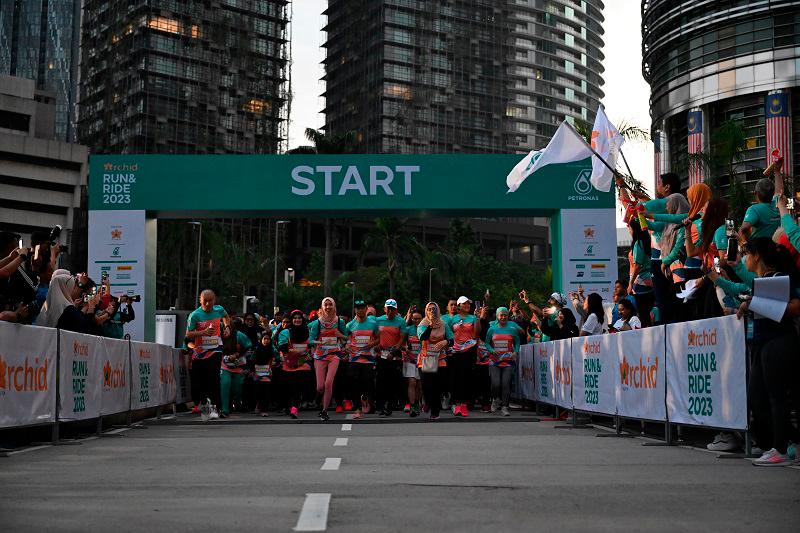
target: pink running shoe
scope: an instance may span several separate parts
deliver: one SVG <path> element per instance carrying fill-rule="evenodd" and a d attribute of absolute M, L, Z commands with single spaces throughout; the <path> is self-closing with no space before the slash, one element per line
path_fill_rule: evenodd
<path fill-rule="evenodd" d="M 461 407 L 460 412 L 462 417 L 468 417 L 469 415 L 469 413 L 468 408 L 466 404 L 462 404 Z"/>
<path fill-rule="evenodd" d="M 290 414 L 291 418 L 296 419 L 298 418 L 298 411 L 297 407 L 291 407 L 290 412 Z"/>

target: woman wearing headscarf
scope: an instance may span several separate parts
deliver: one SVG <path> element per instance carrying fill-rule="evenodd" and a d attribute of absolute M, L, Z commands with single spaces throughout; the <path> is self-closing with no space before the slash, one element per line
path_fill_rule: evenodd
<path fill-rule="evenodd" d="M 425 316 L 419 324 L 417 331 L 417 335 L 421 343 L 421 349 L 417 364 L 421 371 L 421 377 L 423 393 L 426 402 L 430 409 L 430 419 L 434 421 L 439 419 L 440 410 L 441 392 L 445 390 L 446 384 L 438 372 L 423 372 L 423 358 L 436 355 L 438 360 L 438 368 L 445 367 L 446 348 L 453 345 L 453 332 L 449 324 L 443 320 L 438 304 L 430 301 L 425 307 Z"/>
<path fill-rule="evenodd" d="M 299 410 L 298 410 L 302 389 L 304 372 L 311 372 L 311 361 L 308 355 L 309 332 L 303 313 L 299 310 L 293 310 L 290 315 L 290 322 L 288 328 L 282 330 L 279 335 L 278 348 L 281 353 L 283 361 L 282 368 L 282 374 L 284 381 L 284 389 L 286 404 L 289 409 L 289 413 L 292 418 L 298 418 Z"/>
<path fill-rule="evenodd" d="M 534 319 L 541 332 L 546 335 L 552 340 L 558 340 L 576 337 L 580 336 L 580 332 L 576 322 L 575 316 L 569 308 L 565 307 L 559 311 L 554 325 L 550 325 L 549 321 L 542 321 L 536 317 Z"/>
<path fill-rule="evenodd" d="M 650 326 L 650 313 L 654 303 L 654 295 L 651 265 L 651 240 L 648 231 L 641 228 L 638 220 L 634 218 L 629 221 L 629 226 L 632 238 L 632 243 L 629 258 L 631 267 L 629 288 L 628 292 L 633 294 L 644 325 Z"/>
<path fill-rule="evenodd" d="M 78 309 L 76 305 L 80 305 L 82 297 L 88 284 L 79 283 L 78 278 L 69 275 L 61 275 L 52 277 L 45 302 L 36 320 L 36 325 L 56 328 L 79 333 L 89 333 L 94 326 L 93 322 L 94 308 L 99 302 L 100 298 L 99 294 L 92 298 L 86 305 L 87 314 Z"/>
<path fill-rule="evenodd" d="M 318 318 L 309 324 L 309 345 L 312 347 L 316 380 L 316 389 L 317 395 L 322 395 L 322 408 L 318 416 L 322 421 L 329 421 L 329 416 L 327 411 L 332 398 L 334 381 L 340 360 L 345 356 L 341 342 L 348 339 L 346 325 L 342 319 L 338 316 L 334 299 L 326 296 L 322 301 Z"/>
<path fill-rule="evenodd" d="M 519 328 L 509 321 L 509 310 L 505 307 L 501 307 L 496 310 L 497 321 L 491 325 L 487 333 L 487 339 L 486 346 L 491 359 L 490 374 L 493 400 L 490 411 L 495 412 L 499 406 L 503 416 L 510 416 L 509 406 L 511 382 L 515 370 L 517 356 L 521 342 Z"/>

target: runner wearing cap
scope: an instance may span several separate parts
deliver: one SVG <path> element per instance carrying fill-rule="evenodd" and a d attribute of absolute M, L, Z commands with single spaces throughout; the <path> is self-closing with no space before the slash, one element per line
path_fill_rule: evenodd
<path fill-rule="evenodd" d="M 468 416 L 468 406 L 471 374 L 476 360 L 476 354 L 480 325 L 478 320 L 471 312 L 472 301 L 465 296 L 460 296 L 457 301 L 459 313 L 449 320 L 454 337 L 454 342 L 450 350 L 449 364 L 450 374 L 453 386 L 452 395 L 453 415 L 464 417 Z"/>
<path fill-rule="evenodd" d="M 284 383 L 285 404 L 289 409 L 289 413 L 292 418 L 298 418 L 301 395 L 305 372 L 311 372 L 311 359 L 308 352 L 309 333 L 302 310 L 293 310 L 290 315 L 290 322 L 289 327 L 280 331 L 278 342 L 278 348 L 282 356 L 282 376 Z"/>
<path fill-rule="evenodd" d="M 384 308 L 385 314 L 376 319 L 379 332 L 378 358 L 377 363 L 376 406 L 380 409 L 379 416 L 391 416 L 394 404 L 402 394 L 402 351 L 406 341 L 406 322 L 398 315 L 397 302 L 394 298 L 386 299 Z"/>
<path fill-rule="evenodd" d="M 322 407 L 318 417 L 325 422 L 329 419 L 327 411 L 332 398 L 334 381 L 340 360 L 344 355 L 340 342 L 348 339 L 346 325 L 337 314 L 335 301 L 331 297 L 327 297 L 322 300 L 320 312 L 317 319 L 309 324 L 309 345 L 313 347 L 313 354 L 316 379 L 316 391 L 318 396 L 322 394 Z"/>
<path fill-rule="evenodd" d="M 519 329 L 508 322 L 509 312 L 507 308 L 501 306 L 496 312 L 497 322 L 490 327 L 487 333 L 487 347 L 491 360 L 490 372 L 493 398 L 491 411 L 495 412 L 499 405 L 503 416 L 510 416 L 509 406 L 511 381 L 513 377 L 520 344 Z"/>
<path fill-rule="evenodd" d="M 404 410 L 409 413 L 409 417 L 417 417 L 420 413 L 419 402 L 421 398 L 420 374 L 417 364 L 421 348 L 421 341 L 419 340 L 417 328 L 423 317 L 421 312 L 415 306 L 411 306 L 406 315 L 407 331 L 407 347 L 404 353 L 403 364 L 403 375 L 407 380 L 407 392 L 408 402 Z"/>
<path fill-rule="evenodd" d="M 355 399 L 360 398 L 360 404 L 355 411 L 354 419 L 359 419 L 370 411 L 373 381 L 373 369 L 375 362 L 375 355 L 373 350 L 379 343 L 378 337 L 379 333 L 376 321 L 367 317 L 366 313 L 367 309 L 366 303 L 362 300 L 355 300 L 354 305 L 355 318 L 345 326 L 349 335 L 348 350 L 350 358 L 350 374 L 352 386 L 351 398 Z"/>

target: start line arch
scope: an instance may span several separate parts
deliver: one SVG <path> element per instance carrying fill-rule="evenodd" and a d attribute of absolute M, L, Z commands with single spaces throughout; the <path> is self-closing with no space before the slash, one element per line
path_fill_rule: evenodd
<path fill-rule="evenodd" d="M 310 217 L 433 216 L 468 217 L 525 216 L 550 217 L 554 290 L 571 291 L 582 285 L 589 292 L 597 292 L 609 299 L 617 276 L 615 204 L 614 189 L 601 193 L 590 184 L 591 158 L 572 163 L 548 165 L 529 176 L 515 192 L 507 193 L 506 176 L 523 156 L 502 154 L 366 155 L 151 155 L 95 155 L 90 158 L 89 190 L 89 275 L 97 280 L 105 270 L 109 275 L 113 294 L 142 294 L 143 320 L 133 321 L 130 332 L 133 340 L 155 340 L 155 291 L 158 218 L 267 217 Z"/>

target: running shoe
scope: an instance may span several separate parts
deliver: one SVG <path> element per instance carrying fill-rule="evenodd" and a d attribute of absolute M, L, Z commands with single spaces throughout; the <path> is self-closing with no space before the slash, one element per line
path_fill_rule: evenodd
<path fill-rule="evenodd" d="M 298 408 L 296 407 L 291 407 L 289 414 L 290 414 L 291 418 L 296 419 L 298 418 Z"/>
<path fill-rule="evenodd" d="M 404 408 L 404 412 L 406 413 L 410 413 L 411 409 L 411 405 L 410 404 L 406 404 Z"/>
<path fill-rule="evenodd" d="M 210 411 L 209 416 L 208 416 L 210 420 L 219 419 L 220 415 L 215 406 L 212 405 Z"/>
<path fill-rule="evenodd" d="M 329 420 L 329 416 L 327 412 L 327 410 L 323 410 L 319 412 L 318 416 L 322 421 L 326 422 Z"/>
<path fill-rule="evenodd" d="M 219 413 L 219 418 L 228 418 L 230 414 L 223 411 Z"/>
<path fill-rule="evenodd" d="M 736 433 L 728 432 L 723 432 L 716 435 L 713 441 L 707 445 L 707 449 L 712 451 L 727 452 L 731 452 L 741 448 L 741 441 L 739 437 Z"/>
<path fill-rule="evenodd" d="M 441 400 L 441 409 L 443 410 L 447 410 L 450 408 L 450 404 L 449 397 L 445 396 L 443 396 Z"/>
<path fill-rule="evenodd" d="M 260 411 L 260 416 L 263 417 L 268 417 L 269 415 L 270 414 L 266 411 L 262 411 L 261 413 Z"/>
<path fill-rule="evenodd" d="M 441 418 L 440 417 L 439 415 L 433 415 L 431 414 L 429 418 L 430 421 L 437 421 Z"/>
<path fill-rule="evenodd" d="M 505 417 L 507 417 L 511 416 L 511 414 L 508 407 L 504 406 L 501 409 L 501 415 Z"/>
<path fill-rule="evenodd" d="M 430 411 L 430 407 L 426 404 L 423 404 L 422 407 L 422 411 L 426 413 L 428 413 Z"/>
<path fill-rule="evenodd" d="M 354 421 L 356 419 L 361 419 L 362 417 L 362 413 L 360 410 L 356 410 L 353 416 Z"/>
<path fill-rule="evenodd" d="M 461 407 L 461 416 L 464 417 L 468 417 L 469 415 L 469 410 L 467 404 L 462 404 Z"/>
<path fill-rule="evenodd" d="M 461 408 L 460 404 L 457 404 L 452 406 L 452 412 L 454 416 L 461 416 Z"/>
<path fill-rule="evenodd" d="M 192 414 L 198 414 L 202 411 L 200 411 L 200 406 L 198 405 L 196 405 L 192 408 L 191 413 Z"/>
<path fill-rule="evenodd" d="M 410 409 L 409 416 L 412 417 L 416 417 L 420 414 L 420 410 L 418 406 L 417 405 L 413 405 Z"/>
<path fill-rule="evenodd" d="M 378 414 L 381 417 L 386 417 L 391 416 L 392 412 L 384 408 L 385 409 L 381 409 Z"/>
<path fill-rule="evenodd" d="M 787 447 L 787 454 L 786 454 L 789 458 L 793 460 L 797 460 L 797 445 L 794 443 L 790 441 L 788 446 Z"/>
<path fill-rule="evenodd" d="M 788 465 L 792 462 L 787 455 L 779 453 L 774 447 L 755 460 L 751 463 L 755 466 L 784 466 Z"/>
<path fill-rule="evenodd" d="M 348 400 L 345 400 L 344 403 L 344 411 L 352 411 L 353 409 L 353 405 L 352 401 Z"/>
<path fill-rule="evenodd" d="M 500 407 L 498 399 L 493 399 L 491 403 L 490 410 L 491 413 L 496 413 L 499 408 Z"/>
<path fill-rule="evenodd" d="M 335 413 L 339 414 L 344 412 L 343 406 L 339 405 L 335 407 Z"/>

